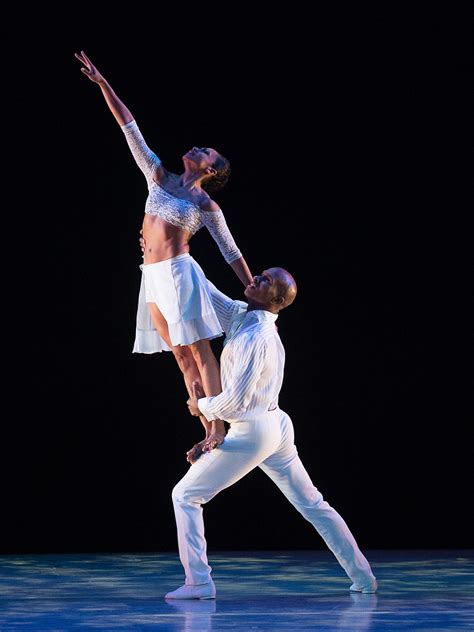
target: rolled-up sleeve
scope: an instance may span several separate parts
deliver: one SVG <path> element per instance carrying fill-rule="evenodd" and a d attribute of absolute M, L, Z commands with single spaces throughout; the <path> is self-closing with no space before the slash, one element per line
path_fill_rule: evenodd
<path fill-rule="evenodd" d="M 211 281 L 207 280 L 209 290 L 213 306 L 222 328 L 227 335 L 231 328 L 233 318 L 238 314 L 246 311 L 247 305 L 245 302 L 231 299 L 217 288 Z"/>
<path fill-rule="evenodd" d="M 198 399 L 198 407 L 208 421 L 219 419 L 225 420 L 238 418 L 240 414 L 246 411 L 255 393 L 257 385 L 262 375 L 265 365 L 267 350 L 267 342 L 263 339 L 254 339 L 250 341 L 246 335 L 241 335 L 234 352 L 236 356 L 233 374 L 229 380 L 229 386 L 218 395 Z"/>

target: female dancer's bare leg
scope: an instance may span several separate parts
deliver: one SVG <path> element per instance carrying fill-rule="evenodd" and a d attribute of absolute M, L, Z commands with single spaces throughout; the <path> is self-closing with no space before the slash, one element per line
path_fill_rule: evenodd
<path fill-rule="evenodd" d="M 202 392 L 207 396 L 217 395 L 221 392 L 220 369 L 219 364 L 212 350 L 209 340 L 201 340 L 187 346 L 181 345 L 173 346 L 169 336 L 168 323 L 155 303 L 147 303 L 154 326 L 170 348 L 182 373 L 188 393 L 192 396 L 196 384 L 200 386 Z M 188 453 L 188 458 L 192 463 L 204 449 L 213 449 L 222 443 L 225 435 L 225 429 L 224 424 L 220 419 L 210 423 L 202 415 L 200 419 L 206 431 L 206 436 L 204 440 L 192 448 Z"/>

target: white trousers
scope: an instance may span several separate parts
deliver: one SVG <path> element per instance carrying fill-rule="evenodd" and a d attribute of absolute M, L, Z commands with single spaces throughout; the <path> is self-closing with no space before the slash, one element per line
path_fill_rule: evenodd
<path fill-rule="evenodd" d="M 258 466 L 269 476 L 298 511 L 314 526 L 351 580 L 359 585 L 365 585 L 374 579 L 369 563 L 362 553 L 344 520 L 324 499 L 312 482 L 299 457 L 294 442 L 294 430 L 290 417 L 283 411 L 277 408 L 253 421 L 236 422 L 231 425 L 224 442 L 220 447 L 201 456 L 174 488 L 172 495 L 177 527 L 180 560 L 185 570 L 185 584 L 190 585 L 201 584 L 209 581 L 211 570 L 207 558 L 202 505 L 208 502 L 222 490 L 232 485 Z"/>

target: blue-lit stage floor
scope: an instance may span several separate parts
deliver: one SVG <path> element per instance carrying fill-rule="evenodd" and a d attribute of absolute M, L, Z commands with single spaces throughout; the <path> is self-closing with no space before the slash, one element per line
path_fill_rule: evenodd
<path fill-rule="evenodd" d="M 474 630 L 474 551 L 365 551 L 379 582 L 379 592 L 375 596 L 349 593 L 350 581 L 328 551 L 221 552 L 209 555 L 217 590 L 217 600 L 165 602 L 163 595 L 183 583 L 183 573 L 176 554 L 154 554 L 8 555 L 0 556 L 0 631 L 33 630 L 37 632 L 52 630 L 146 630 L 216 632 L 227 630 L 282 630 L 288 632 L 303 630 L 335 630 L 347 632 L 374 631 L 405 631 Z"/>

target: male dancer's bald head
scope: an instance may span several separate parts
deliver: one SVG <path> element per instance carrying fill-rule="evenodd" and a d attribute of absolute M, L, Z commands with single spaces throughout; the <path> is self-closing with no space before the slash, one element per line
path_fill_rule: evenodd
<path fill-rule="evenodd" d="M 277 313 L 292 303 L 296 297 L 297 291 L 297 285 L 292 275 L 284 269 L 279 267 L 273 267 L 263 271 L 261 275 L 255 276 L 253 282 L 247 286 L 244 292 L 248 302 L 248 310 L 262 309 L 273 313 Z"/>

